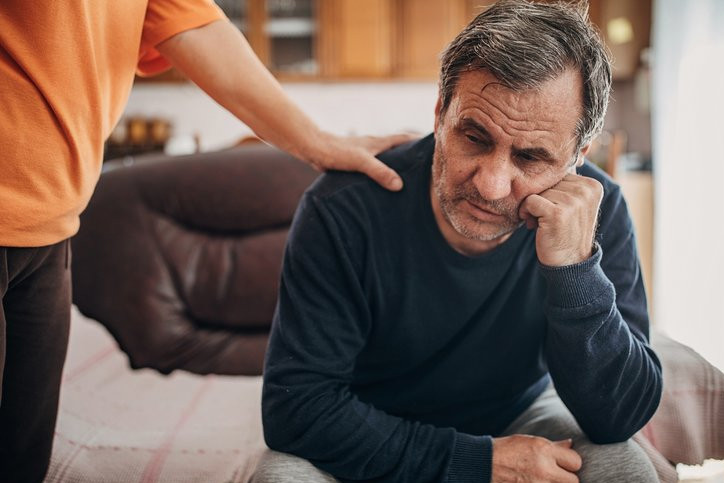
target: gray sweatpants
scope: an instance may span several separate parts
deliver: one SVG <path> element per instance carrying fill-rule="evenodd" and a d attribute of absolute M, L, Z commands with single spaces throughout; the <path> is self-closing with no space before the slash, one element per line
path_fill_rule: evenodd
<path fill-rule="evenodd" d="M 552 440 L 573 439 L 573 447 L 581 456 L 583 465 L 578 474 L 581 483 L 659 483 L 658 477 L 652 464 L 642 449 L 632 440 L 621 443 L 602 445 L 591 443 L 583 433 L 573 416 L 560 399 L 554 389 L 550 387 L 503 432 L 502 436 L 517 434 L 525 434 L 539 436 Z M 251 483 L 334 483 L 338 481 L 329 474 L 315 467 L 308 461 L 288 454 L 267 450 L 261 459 Z"/>

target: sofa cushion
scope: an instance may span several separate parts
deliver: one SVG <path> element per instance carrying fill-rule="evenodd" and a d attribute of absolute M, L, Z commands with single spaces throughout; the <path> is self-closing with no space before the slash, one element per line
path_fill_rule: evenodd
<path fill-rule="evenodd" d="M 263 145 L 175 158 L 164 158 L 142 161 L 128 167 L 117 161 L 102 175 L 91 202 L 81 217 L 81 229 L 73 241 L 73 300 L 83 313 L 102 322 L 118 341 L 134 368 L 150 367 L 167 374 L 177 368 L 200 373 L 260 375 L 267 336 L 276 301 L 281 261 L 289 224 L 301 195 L 319 173 L 292 157 L 270 147 Z"/>

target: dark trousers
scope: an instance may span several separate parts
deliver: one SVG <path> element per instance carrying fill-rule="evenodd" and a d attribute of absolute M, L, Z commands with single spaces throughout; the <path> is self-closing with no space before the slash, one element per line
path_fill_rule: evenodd
<path fill-rule="evenodd" d="M 54 245 L 36 248 L 0 247 L 0 482 L 42 482 L 49 465 L 57 413 L 61 375 L 67 348 L 71 298 L 69 240 Z"/>

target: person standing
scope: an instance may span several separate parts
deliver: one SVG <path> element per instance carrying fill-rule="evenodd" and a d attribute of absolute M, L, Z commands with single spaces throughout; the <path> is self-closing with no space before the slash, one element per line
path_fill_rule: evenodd
<path fill-rule="evenodd" d="M 319 169 L 359 170 L 389 189 L 398 190 L 403 185 L 396 173 L 373 157 L 376 153 L 408 139 L 405 135 L 385 137 L 339 137 L 319 129 L 287 96 L 238 31 L 211 0 L 130 0 L 119 2 L 76 0 L 65 2 L 4 0 L 0 6 L 0 479 L 4 482 L 42 482 L 49 464 L 57 412 L 61 374 L 67 347 L 71 300 L 69 239 L 79 229 L 79 215 L 87 204 L 100 174 L 103 144 L 124 110 L 136 72 L 147 76 L 174 66 L 263 138 Z"/>

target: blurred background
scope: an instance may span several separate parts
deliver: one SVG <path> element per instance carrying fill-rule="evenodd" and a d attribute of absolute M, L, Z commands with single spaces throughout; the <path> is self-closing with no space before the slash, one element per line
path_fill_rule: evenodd
<path fill-rule="evenodd" d="M 615 58 L 614 88 L 604 131 L 589 157 L 622 184 L 634 219 L 654 326 L 697 350 L 724 370 L 724 234 L 722 193 L 724 189 L 724 32 L 724 0 L 590 0 L 589 13 Z M 491 1 L 470 0 L 216 0 L 282 84 L 289 94 L 321 127 L 338 134 L 384 134 L 406 130 L 428 133 L 432 128 L 439 54 L 448 42 Z M 126 112 L 106 144 L 106 159 L 124 157 L 129 163 L 146 152 L 177 154 L 222 149 L 254 140 L 252 132 L 173 70 L 152 79 L 137 79 Z"/>

